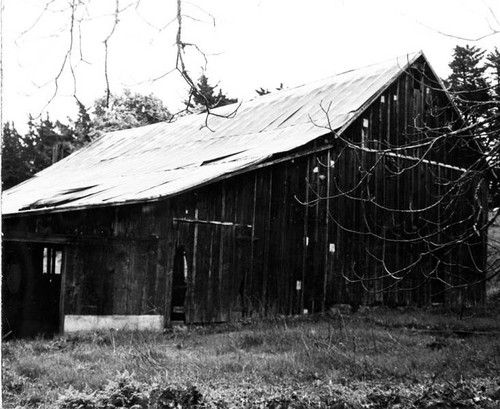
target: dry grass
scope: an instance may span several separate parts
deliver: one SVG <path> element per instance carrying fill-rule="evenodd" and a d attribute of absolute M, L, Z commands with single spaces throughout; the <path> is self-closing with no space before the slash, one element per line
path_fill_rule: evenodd
<path fill-rule="evenodd" d="M 52 340 L 43 339 L 10 341 L 2 344 L 3 407 L 55 407 L 60 395 L 104 391 L 109 384 L 123 376 L 148 391 L 156 385 L 182 388 L 194 384 L 209 402 L 222 402 L 228 407 L 256 406 L 260 402 L 299 394 L 313 406 L 314 399 L 342 399 L 354 408 L 367 403 L 375 391 L 397 388 L 401 396 L 422 393 L 426 386 L 467 381 L 488 391 L 500 380 L 500 323 L 495 314 L 459 320 L 456 316 L 419 310 L 405 311 L 378 309 L 347 316 L 278 319 L 255 323 L 178 329 L 164 334 L 114 331 L 58 337 Z"/>

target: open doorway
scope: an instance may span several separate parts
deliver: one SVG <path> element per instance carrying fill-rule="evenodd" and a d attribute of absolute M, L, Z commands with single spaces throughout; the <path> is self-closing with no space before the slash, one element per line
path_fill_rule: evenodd
<path fill-rule="evenodd" d="M 172 289 L 171 314 L 171 321 L 173 324 L 178 323 L 185 323 L 185 304 L 187 285 L 187 264 L 185 250 L 183 246 L 176 247 L 174 258 L 173 268 Z"/>
<path fill-rule="evenodd" d="M 2 294 L 3 302 L 2 325 L 2 336 L 9 337 L 52 336 L 60 331 L 60 309 L 61 279 L 63 271 L 63 248 L 59 245 L 18 242 L 4 242 L 2 265 Z"/>

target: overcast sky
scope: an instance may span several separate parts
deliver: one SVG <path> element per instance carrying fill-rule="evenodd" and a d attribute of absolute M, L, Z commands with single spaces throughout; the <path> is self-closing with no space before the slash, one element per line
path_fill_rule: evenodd
<path fill-rule="evenodd" d="M 208 56 L 207 76 L 230 96 L 245 99 L 256 97 L 255 89 L 262 87 L 272 89 L 282 83 L 287 87 L 309 82 L 347 70 L 422 49 L 439 75 L 445 78 L 449 73 L 448 66 L 454 45 L 471 43 L 451 36 L 475 39 L 500 28 L 500 0 L 188 0 L 184 0 L 184 41 L 196 43 Z M 23 130 L 29 113 L 39 115 L 41 111 L 48 111 L 54 120 L 77 116 L 72 96 L 75 85 L 67 65 L 61 74 L 58 91 L 52 101 L 55 90 L 54 79 L 61 68 L 70 39 L 68 29 L 68 12 L 60 12 L 71 0 L 53 0 L 48 11 L 43 11 L 44 0 L 3 0 L 2 32 L 3 52 L 3 121 L 15 121 L 17 127 Z M 175 72 L 153 82 L 175 66 L 175 36 L 177 28 L 175 18 L 175 0 L 142 0 L 139 8 L 131 7 L 123 13 L 119 24 L 109 42 L 109 73 L 112 91 L 119 92 L 125 87 L 143 93 L 152 92 L 161 98 L 172 112 L 180 109 L 187 94 L 187 87 Z M 75 33 L 72 60 L 76 78 L 76 93 L 83 103 L 89 105 L 105 91 L 103 42 L 112 28 L 115 0 L 92 0 L 80 33 Z M 200 76 L 203 59 L 193 50 L 187 57 L 188 66 L 194 77 Z M 492 50 L 495 45 L 500 46 L 500 34 L 472 43 Z M 133 0 L 120 0 L 123 7 Z"/>

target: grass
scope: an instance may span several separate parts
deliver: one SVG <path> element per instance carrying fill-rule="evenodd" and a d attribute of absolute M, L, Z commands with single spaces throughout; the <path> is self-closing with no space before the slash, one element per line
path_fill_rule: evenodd
<path fill-rule="evenodd" d="M 487 264 L 488 270 L 492 273 L 500 270 L 500 217 L 498 217 L 491 225 L 488 230 Z M 487 294 L 490 298 L 494 298 L 500 302 L 500 275 L 497 275 L 487 282 Z M 494 215 L 494 211 L 490 211 L 488 220 L 492 219 Z"/>
<path fill-rule="evenodd" d="M 148 407 L 146 398 L 137 398 L 137 394 L 152 395 L 155 389 L 168 397 L 192 396 L 192 390 L 185 389 L 194 385 L 203 397 L 203 405 L 212 407 L 265 407 L 269 408 L 306 407 L 388 407 L 391 399 L 402 407 L 418 407 L 418 400 L 436 396 L 455 396 L 445 387 L 452 385 L 478 407 L 500 407 L 500 392 L 497 401 L 495 396 L 500 380 L 500 323 L 494 311 L 478 316 L 470 313 L 467 319 L 459 320 L 456 315 L 428 310 L 391 310 L 379 308 L 347 315 L 280 318 L 244 324 L 209 326 L 177 329 L 161 334 L 157 333 L 112 331 L 63 336 L 52 339 L 14 340 L 2 343 L 3 407 L 84 408 L 102 407 L 95 402 L 110 402 L 111 397 L 122 396 L 119 405 L 131 408 L 133 399 L 144 402 L 135 408 Z M 135 393 L 133 398 L 123 393 L 124 386 Z"/>

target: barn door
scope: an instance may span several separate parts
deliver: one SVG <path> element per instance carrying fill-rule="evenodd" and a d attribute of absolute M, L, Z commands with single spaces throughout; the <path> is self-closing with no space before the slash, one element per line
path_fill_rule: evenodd
<path fill-rule="evenodd" d="M 250 229 L 246 226 L 241 226 L 228 223 L 216 222 L 178 222 L 178 231 L 177 248 L 182 248 L 184 252 L 184 263 L 186 263 L 186 288 L 184 304 L 184 320 L 188 323 L 201 323 L 234 321 L 245 314 L 245 284 L 249 269 L 250 257 Z M 179 295 L 176 291 L 175 272 L 174 272 L 172 304 Z M 174 270 L 176 264 L 174 259 Z"/>

